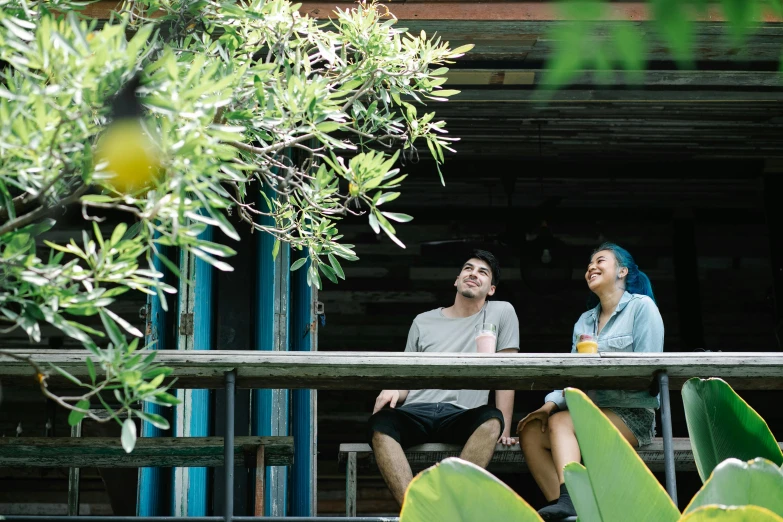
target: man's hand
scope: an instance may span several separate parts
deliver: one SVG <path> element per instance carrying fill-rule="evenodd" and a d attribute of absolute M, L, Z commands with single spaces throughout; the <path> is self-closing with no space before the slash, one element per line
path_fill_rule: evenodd
<path fill-rule="evenodd" d="M 547 402 L 544 406 L 526 416 L 518 423 L 517 430 L 517 434 L 521 436 L 523 430 L 526 424 L 537 419 L 541 421 L 541 429 L 542 433 L 545 432 L 548 426 L 548 420 L 551 415 L 558 407 L 552 402 Z"/>
<path fill-rule="evenodd" d="M 506 427 L 498 442 L 506 446 L 513 446 L 517 444 L 518 440 L 510 435 L 510 427 Z"/>
<path fill-rule="evenodd" d="M 389 404 L 391 408 L 395 408 L 396 405 L 400 398 L 400 394 L 399 390 L 383 390 L 379 395 L 376 400 L 374 408 L 373 413 L 374 414 L 381 410 L 386 404 Z"/>

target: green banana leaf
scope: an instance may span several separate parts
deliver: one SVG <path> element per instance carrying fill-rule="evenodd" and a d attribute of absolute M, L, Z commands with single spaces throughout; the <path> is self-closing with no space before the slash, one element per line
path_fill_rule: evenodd
<path fill-rule="evenodd" d="M 687 381 L 682 389 L 682 393 L 687 425 L 692 445 L 695 461 L 701 478 L 704 482 L 719 463 L 729 458 L 735 458 L 745 461 L 758 457 L 768 459 L 780 466 L 783 462 L 783 454 L 767 424 L 725 381 L 716 378 L 706 379 L 693 378 Z"/>
<path fill-rule="evenodd" d="M 729 507 L 712 505 L 701 508 L 682 517 L 679 522 L 783 522 L 783 518 L 764 508 L 750 505 L 744 506 L 735 506 Z"/>
<path fill-rule="evenodd" d="M 453 457 L 446 459 L 416 476 L 407 489 L 400 516 L 400 522 L 509 522 L 543 522 L 538 513 L 510 488 L 487 471 L 467 461 Z"/>
<path fill-rule="evenodd" d="M 686 514 L 694 511 L 704 506 L 718 504 L 728 506 L 736 506 L 753 505 L 763 507 L 783 517 L 783 471 L 770 461 L 758 458 L 746 463 L 736 459 L 729 459 L 716 466 L 712 474 L 684 511 Z"/>
<path fill-rule="evenodd" d="M 680 513 L 664 489 L 631 446 L 617 429 L 583 392 L 569 387 L 565 392 L 568 409 L 572 417 L 583 460 L 587 471 L 600 518 L 596 519 L 581 518 L 587 522 L 626 522 L 630 520 L 637 522 L 676 522 L 680 517 Z M 570 492 L 572 486 L 582 495 L 583 485 L 565 480 Z"/>
<path fill-rule="evenodd" d="M 586 468 L 579 463 L 571 462 L 564 467 L 564 475 L 569 494 L 581 521 L 601 521 L 602 519 L 593 491 L 589 475 Z"/>

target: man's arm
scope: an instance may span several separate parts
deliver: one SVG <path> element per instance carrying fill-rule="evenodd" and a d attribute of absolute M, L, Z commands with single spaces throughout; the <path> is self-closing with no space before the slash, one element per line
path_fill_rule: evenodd
<path fill-rule="evenodd" d="M 386 404 L 389 404 L 391 408 L 395 408 L 399 404 L 403 403 L 409 394 L 409 390 L 383 390 L 377 397 L 373 411 L 374 414 L 381 410 Z"/>
<path fill-rule="evenodd" d="M 510 446 L 516 444 L 516 440 L 511 435 L 511 428 L 515 391 L 513 390 L 496 390 L 495 402 L 496 406 L 502 413 L 504 420 L 504 429 L 499 440 L 503 445 Z"/>

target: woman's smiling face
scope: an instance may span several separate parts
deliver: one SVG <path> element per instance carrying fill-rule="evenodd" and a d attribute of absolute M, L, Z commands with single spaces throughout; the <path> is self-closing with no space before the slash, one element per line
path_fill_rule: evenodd
<path fill-rule="evenodd" d="M 592 257 L 586 271 L 585 278 L 589 289 L 595 293 L 602 288 L 612 288 L 618 284 L 618 280 L 623 278 L 627 275 L 628 269 L 624 267 L 619 267 L 614 253 L 609 250 L 602 250 L 595 253 Z"/>

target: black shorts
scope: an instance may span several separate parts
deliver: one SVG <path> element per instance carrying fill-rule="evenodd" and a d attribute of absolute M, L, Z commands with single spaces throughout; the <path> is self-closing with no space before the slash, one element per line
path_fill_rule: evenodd
<path fill-rule="evenodd" d="M 368 435 L 371 444 L 374 431 L 387 435 L 397 441 L 404 448 L 426 443 L 464 444 L 479 426 L 488 420 L 495 418 L 499 420 L 502 434 L 504 426 L 503 414 L 496 407 L 487 405 L 471 409 L 464 409 L 448 403 L 416 403 L 395 408 L 385 408 L 370 417 Z"/>

